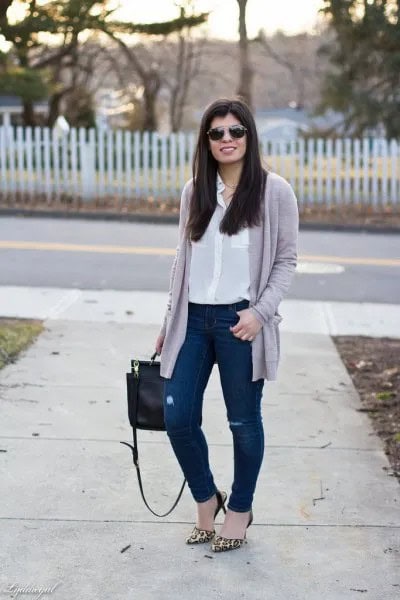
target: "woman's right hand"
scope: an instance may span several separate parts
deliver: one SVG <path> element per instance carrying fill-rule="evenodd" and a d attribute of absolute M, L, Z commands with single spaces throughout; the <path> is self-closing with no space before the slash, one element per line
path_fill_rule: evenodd
<path fill-rule="evenodd" d="M 156 342 L 155 349 L 158 355 L 162 354 L 161 353 L 165 338 L 165 335 L 160 334 L 157 339 Z"/>

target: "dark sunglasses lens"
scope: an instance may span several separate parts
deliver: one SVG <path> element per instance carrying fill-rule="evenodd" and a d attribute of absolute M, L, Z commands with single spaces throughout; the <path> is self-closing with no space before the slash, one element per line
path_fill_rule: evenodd
<path fill-rule="evenodd" d="M 212 141 L 217 141 L 222 139 L 224 134 L 224 130 L 223 129 L 215 128 L 214 129 L 210 129 L 208 133 L 209 136 Z"/>
<path fill-rule="evenodd" d="M 230 136 L 231 134 L 232 138 L 242 138 L 245 134 L 246 130 L 243 126 L 239 125 L 237 126 L 233 126 L 229 128 Z"/>
<path fill-rule="evenodd" d="M 235 125 L 230 127 L 229 128 L 229 133 L 231 137 L 237 139 L 241 138 L 245 135 L 246 129 L 243 125 Z M 224 127 L 218 128 L 220 127 L 216 128 L 210 129 L 208 133 L 209 137 L 212 141 L 218 141 L 222 139 L 224 135 Z"/>

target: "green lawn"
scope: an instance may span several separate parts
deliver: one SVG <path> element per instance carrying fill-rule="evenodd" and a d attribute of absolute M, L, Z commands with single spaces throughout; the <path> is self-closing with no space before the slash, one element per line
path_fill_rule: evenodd
<path fill-rule="evenodd" d="M 0 369 L 6 365 L 14 361 L 19 353 L 30 345 L 43 330 L 43 326 L 41 322 L 37 321 L 16 319 L 8 319 L 0 318 Z"/>

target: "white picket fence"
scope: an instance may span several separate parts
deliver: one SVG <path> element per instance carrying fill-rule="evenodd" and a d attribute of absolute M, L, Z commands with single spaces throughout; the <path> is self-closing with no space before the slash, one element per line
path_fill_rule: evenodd
<path fill-rule="evenodd" d="M 56 201 L 76 201 L 111 200 L 119 206 L 144 200 L 179 199 L 181 189 L 191 174 L 191 164 L 196 138 L 194 133 L 181 133 L 166 135 L 146 132 L 112 131 L 73 129 L 65 136 L 46 128 L 1 127 L 0 132 L 0 200 L 2 204 L 13 205 L 22 201 L 28 203 L 43 199 L 50 203 Z M 375 139 L 319 139 L 278 141 L 261 138 L 261 149 L 265 165 L 289 180 L 296 192 L 301 205 L 317 205 L 364 204 L 379 208 L 387 206 L 400 209 L 400 142 L 395 140 Z"/>

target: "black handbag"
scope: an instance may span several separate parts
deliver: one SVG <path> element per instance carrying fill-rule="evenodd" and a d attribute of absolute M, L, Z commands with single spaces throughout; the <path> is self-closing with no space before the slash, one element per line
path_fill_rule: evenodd
<path fill-rule="evenodd" d="M 161 514 L 156 513 L 149 505 L 144 494 L 139 465 L 139 461 L 137 437 L 137 429 L 159 431 L 165 431 L 165 427 L 163 407 L 164 381 L 160 374 L 160 362 L 155 362 L 156 353 L 154 353 L 150 361 L 131 360 L 131 372 L 126 373 L 128 410 L 129 421 L 133 431 L 133 445 L 126 442 L 120 442 L 131 449 L 138 480 L 141 495 L 146 506 L 156 517 L 165 517 L 172 512 L 180 500 L 186 483 L 185 479 L 175 502 L 168 512 Z"/>

